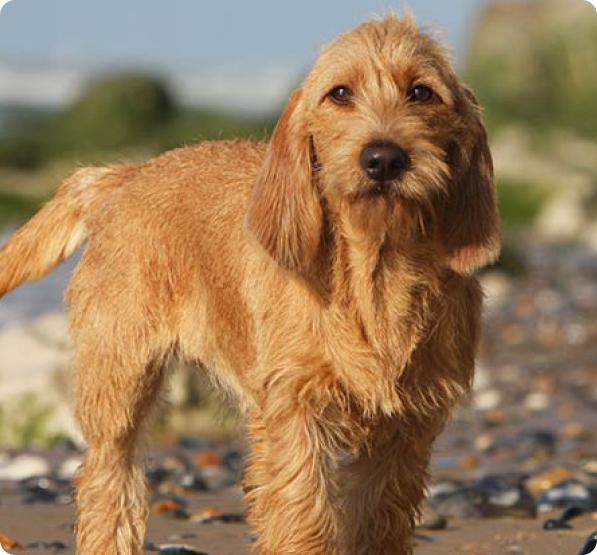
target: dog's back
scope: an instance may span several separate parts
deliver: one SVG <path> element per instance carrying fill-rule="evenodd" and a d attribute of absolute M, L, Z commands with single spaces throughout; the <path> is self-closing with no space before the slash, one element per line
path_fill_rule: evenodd
<path fill-rule="evenodd" d="M 238 229 L 246 203 L 263 157 L 265 146 L 258 142 L 230 141 L 206 143 L 173 151 L 139 166 L 119 166 L 103 168 L 83 168 L 62 183 L 55 195 L 32 219 L 12 236 L 0 251 L 0 298 L 24 282 L 41 278 L 74 252 L 90 236 L 98 235 L 97 241 L 105 241 L 109 236 L 118 241 L 129 232 L 135 234 L 137 240 L 154 239 L 162 232 L 160 245 L 153 245 L 159 251 L 167 248 L 168 241 L 186 234 L 176 247 L 180 249 L 180 257 L 200 244 L 218 246 L 218 260 L 223 254 L 221 249 Z M 176 226 L 176 236 L 169 231 Z"/>
<path fill-rule="evenodd" d="M 152 335 L 157 344 L 147 348 L 171 352 L 183 348 L 186 357 L 224 369 L 246 367 L 253 357 L 250 325 L 242 292 L 249 247 L 243 229 L 244 212 L 265 152 L 265 144 L 248 141 L 205 142 L 204 144 L 172 151 L 141 165 L 81 169 L 62 184 L 53 199 L 25 225 L 11 237 L 0 252 L 0 297 L 25 281 L 39 279 L 70 255 L 88 238 L 89 242 L 71 281 L 68 294 L 74 333 L 77 340 L 83 329 L 101 328 L 103 336 L 114 329 L 114 344 L 122 343 L 124 330 L 131 327 L 131 341 L 138 345 Z M 223 338 L 230 336 L 242 339 L 228 348 Z M 229 388 L 238 389 L 234 383 Z"/>

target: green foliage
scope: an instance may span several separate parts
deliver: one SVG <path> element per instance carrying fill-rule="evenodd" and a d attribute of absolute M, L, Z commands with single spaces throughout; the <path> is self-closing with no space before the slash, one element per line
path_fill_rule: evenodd
<path fill-rule="evenodd" d="M 34 199 L 10 192 L 0 191 L 0 229 L 11 223 L 26 219 L 34 214 L 38 210 L 41 203 L 40 199 Z"/>
<path fill-rule="evenodd" d="M 32 445 L 51 445 L 55 435 L 48 430 L 48 420 L 52 415 L 53 411 L 52 407 L 41 401 L 38 396 L 32 393 L 24 393 L 0 406 L 0 444 L 6 444 L 21 447 L 28 447 Z"/>
<path fill-rule="evenodd" d="M 38 167 L 42 161 L 41 146 L 41 142 L 32 136 L 17 136 L 0 140 L 0 167 L 9 167 L 23 169 L 34 169 Z"/>
<path fill-rule="evenodd" d="M 134 159 L 137 151 L 142 152 L 144 157 L 154 155 L 166 150 L 204 140 L 238 138 L 265 139 L 273 128 L 277 118 L 240 116 L 212 110 L 184 110 L 176 106 L 166 86 L 160 79 L 150 75 L 122 73 L 100 77 L 91 82 L 78 100 L 63 113 L 57 114 L 35 111 L 18 117 L 20 124 L 12 123 L 10 132 L 0 139 L 0 166 L 24 169 L 37 169 L 56 160 L 63 159 L 89 163 L 101 163 L 114 158 L 115 153 Z"/>
<path fill-rule="evenodd" d="M 513 121 L 527 123 L 540 130 L 556 127 L 571 128 L 588 137 L 597 137 L 597 109 L 595 103 L 597 96 L 597 20 L 592 7 L 585 3 L 570 4 L 564 0 L 508 0 L 492 0 L 484 9 L 476 26 L 466 65 L 466 76 L 485 108 L 488 125 L 494 128 Z"/>
<path fill-rule="evenodd" d="M 204 140 L 209 140 L 241 138 L 267 139 L 275 124 L 276 118 L 256 118 L 236 116 L 222 112 L 210 110 L 187 110 L 159 131 L 154 139 L 157 150 L 166 150 L 176 147 L 194 143 Z"/>
<path fill-rule="evenodd" d="M 502 179 L 498 183 L 498 204 L 502 221 L 505 227 L 520 227 L 532 223 L 548 199 L 548 194 L 544 188 L 536 184 Z"/>
<path fill-rule="evenodd" d="M 83 94 L 73 106 L 54 120 L 46 131 L 48 138 L 45 145 L 46 154 L 51 158 L 71 153 L 82 153 L 117 150 L 138 142 L 144 142 L 147 136 L 170 121 L 177 111 L 166 87 L 159 79 L 139 74 L 118 74 L 99 78 L 91 83 Z"/>

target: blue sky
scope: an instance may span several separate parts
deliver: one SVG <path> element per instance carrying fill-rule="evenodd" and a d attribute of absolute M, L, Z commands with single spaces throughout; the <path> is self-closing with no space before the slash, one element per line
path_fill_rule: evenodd
<path fill-rule="evenodd" d="M 369 15 L 383 12 L 388 8 L 401 9 L 405 3 L 373 0 L 226 0 L 213 1 L 191 0 L 39 0 L 14 0 L 4 6 L 0 14 L 0 62 L 43 64 L 51 62 L 93 68 L 97 67 L 141 65 L 152 68 L 167 68 L 172 70 L 247 71 L 268 68 L 282 68 L 303 71 L 313 59 L 319 45 L 357 24 Z M 485 0 L 412 0 L 408 3 L 420 22 L 441 26 L 446 30 L 447 41 L 460 52 L 465 46 L 469 23 Z"/>

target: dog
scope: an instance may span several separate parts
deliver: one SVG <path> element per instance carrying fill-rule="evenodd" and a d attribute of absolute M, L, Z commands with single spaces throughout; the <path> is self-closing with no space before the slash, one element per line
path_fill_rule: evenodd
<path fill-rule="evenodd" d="M 474 271 L 496 260 L 501 246 L 491 157 L 479 107 L 472 92 L 457 78 L 445 48 L 410 16 L 390 15 L 366 22 L 324 47 L 301 87 L 291 97 L 268 143 L 249 140 L 206 142 L 169 152 L 143 164 L 81 169 L 61 185 L 53 199 L 9 239 L 0 253 L 0 296 L 27 280 L 39 279 L 88 240 L 67 294 L 74 344 L 75 412 L 89 449 L 77 482 L 77 552 L 81 555 L 141 555 L 147 514 L 145 480 L 138 447 L 167 377 L 168 362 L 174 357 L 199 364 L 237 404 L 245 420 L 249 448 L 245 480 L 249 520 L 257 535 L 256 550 L 264 555 L 411 555 L 413 529 L 424 494 L 431 449 L 456 403 L 470 390 L 483 296 Z"/>

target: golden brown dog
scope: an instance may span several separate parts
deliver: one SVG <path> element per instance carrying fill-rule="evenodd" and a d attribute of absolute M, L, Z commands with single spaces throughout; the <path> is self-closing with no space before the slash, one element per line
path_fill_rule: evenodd
<path fill-rule="evenodd" d="M 496 258 L 500 245 L 490 153 L 474 96 L 456 77 L 443 48 L 409 18 L 390 17 L 364 24 L 325 47 L 301 88 L 292 96 L 269 144 L 247 141 L 206 143 L 170 152 L 141 165 L 82 169 L 60 187 L 54 199 L 9 240 L 0 254 L 0 296 L 27 280 L 41 277 L 90 238 L 68 292 L 76 354 L 76 414 L 90 449 L 78 482 L 77 547 L 80 555 L 141 555 L 146 515 L 144 475 L 136 446 L 164 382 L 166 364 L 172 356 L 201 363 L 221 387 L 236 398 L 247 423 L 251 452 L 246 475 L 250 521 L 257 531 L 258 549 L 263 555 L 410 555 L 413 524 L 424 492 L 431 447 L 454 406 L 470 386 L 479 331 L 481 293 L 473 271 Z"/>

